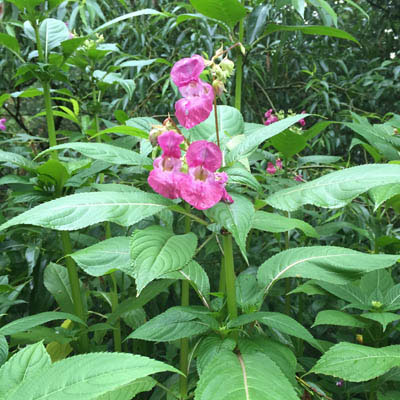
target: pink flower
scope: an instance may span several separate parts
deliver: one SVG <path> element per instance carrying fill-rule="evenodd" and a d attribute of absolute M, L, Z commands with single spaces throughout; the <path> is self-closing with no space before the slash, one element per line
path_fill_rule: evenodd
<path fill-rule="evenodd" d="M 225 185 L 229 177 L 225 172 L 219 173 L 214 172 L 221 167 L 222 155 L 221 151 L 217 145 L 211 142 L 200 140 L 192 143 L 189 147 L 186 154 L 186 160 L 189 167 L 189 173 L 185 178 L 181 180 L 181 197 L 187 202 L 197 209 L 202 210 L 210 208 L 221 200 L 232 203 L 234 199 L 226 192 Z"/>
<path fill-rule="evenodd" d="M 298 175 L 295 175 L 294 180 L 298 182 L 304 182 L 304 180 L 300 174 L 296 174 Z"/>
<path fill-rule="evenodd" d="M 180 124 L 187 129 L 189 129 L 197 125 L 207 119 L 213 108 L 214 92 L 211 85 L 200 80 L 198 81 L 193 81 L 185 87 L 181 87 L 179 88 L 182 94 L 188 94 L 186 96 L 175 103 L 175 114 Z"/>
<path fill-rule="evenodd" d="M 280 158 L 279 157 L 276 161 L 276 166 L 278 169 L 282 169 L 283 167 L 283 166 L 282 162 Z"/>
<path fill-rule="evenodd" d="M 303 127 L 307 124 L 306 123 L 304 119 L 300 119 L 299 122 L 302 127 Z M 307 112 L 304 110 L 300 113 L 304 114 Z"/>
<path fill-rule="evenodd" d="M 181 158 L 181 151 L 179 146 L 184 140 L 183 136 L 174 131 L 167 131 L 158 136 L 157 140 L 159 145 L 163 151 L 163 157 L 168 157 Z"/>
<path fill-rule="evenodd" d="M 273 123 L 278 121 L 279 120 L 277 116 L 273 115 L 271 115 L 264 123 L 264 125 L 268 126 L 269 125 Z"/>
<path fill-rule="evenodd" d="M 266 171 L 268 174 L 273 175 L 276 173 L 276 169 L 273 163 L 272 162 L 268 162 L 267 168 Z"/>
<path fill-rule="evenodd" d="M 198 55 L 194 55 L 190 58 L 184 58 L 175 63 L 171 71 L 171 78 L 175 84 L 179 88 L 188 84 L 192 81 L 197 81 L 201 73 L 205 68 L 204 59 Z"/>
<path fill-rule="evenodd" d="M 264 115 L 267 120 L 272 114 L 273 112 L 273 109 L 269 109 Z"/>
<path fill-rule="evenodd" d="M 6 129 L 6 124 L 5 126 L 6 118 L 2 118 L 1 120 L 0 118 L 0 130 L 5 131 Z"/>
<path fill-rule="evenodd" d="M 200 55 L 195 55 L 190 58 L 186 58 L 182 59 L 175 64 L 171 71 L 171 78 L 178 87 L 183 97 L 175 103 L 176 116 L 180 124 L 186 128 L 189 129 L 197 125 L 207 119 L 211 112 L 213 107 L 214 95 L 214 91 L 211 85 L 202 81 L 199 77 L 205 67 L 204 60 Z"/>

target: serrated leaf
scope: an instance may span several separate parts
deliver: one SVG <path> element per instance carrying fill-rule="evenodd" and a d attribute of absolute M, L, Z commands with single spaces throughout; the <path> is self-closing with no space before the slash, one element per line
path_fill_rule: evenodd
<path fill-rule="evenodd" d="M 320 236 L 318 233 L 312 226 L 305 222 L 301 220 L 293 218 L 289 218 L 275 213 L 270 213 L 262 211 L 257 211 L 254 217 L 253 221 L 252 228 L 257 229 L 268 232 L 285 232 L 294 229 L 299 229 L 307 236 L 316 238 Z"/>
<path fill-rule="evenodd" d="M 199 380 L 195 393 L 195 400 L 265 400 L 267 395 L 268 400 L 299 400 L 292 386 L 276 364 L 265 354 L 252 352 L 248 353 L 237 354 L 228 351 L 224 351 L 216 358 L 211 363 L 206 366 Z M 273 386 L 270 382 L 274 382 Z"/>
<path fill-rule="evenodd" d="M 344 284 L 361 277 L 364 273 L 378 269 L 386 268 L 396 263 L 399 258 L 399 255 L 375 254 L 366 254 L 349 249 L 332 246 L 313 246 L 286 250 L 270 258 L 261 265 L 258 271 L 258 277 L 259 283 L 265 287 L 267 293 L 273 284 L 280 279 L 288 277 L 297 277 L 315 279 L 337 284 Z"/>
<path fill-rule="evenodd" d="M 72 357 L 54 363 L 42 373 L 24 381 L 6 400 L 38 400 L 42 399 L 51 400 L 69 399 L 93 400 L 104 394 L 117 390 L 138 379 L 154 373 L 166 371 L 179 372 L 166 364 L 146 357 L 124 353 L 92 353 Z"/>
<path fill-rule="evenodd" d="M 85 322 L 78 317 L 74 315 L 69 313 L 57 312 L 43 312 L 41 313 L 21 318 L 11 322 L 0 328 L 0 335 L 11 335 L 16 333 L 25 331 L 33 327 L 44 324 L 50 321 L 58 320 L 62 320 L 69 319 L 78 323 L 86 326 Z"/>
<path fill-rule="evenodd" d="M 5 162 L 17 165 L 17 166 L 27 170 L 30 171 L 35 171 L 38 165 L 34 162 L 18 154 L 10 152 L 6 152 L 2 150 L 0 150 L 0 162 Z"/>
<path fill-rule="evenodd" d="M 0 335 L 0 366 L 4 364 L 4 363 L 7 359 L 8 355 L 8 343 L 5 337 L 6 336 Z"/>
<path fill-rule="evenodd" d="M 276 312 L 260 312 L 262 311 L 249 314 L 244 314 L 233 320 L 228 323 L 228 328 L 238 327 L 251 322 L 257 321 L 271 328 L 276 329 L 283 333 L 305 340 L 313 346 L 320 349 L 318 342 L 314 338 L 302 325 L 292 318 L 284 314 Z"/>
<path fill-rule="evenodd" d="M 114 222 L 123 226 L 129 226 L 157 213 L 173 204 L 170 200 L 155 194 L 149 194 L 142 192 L 133 193 L 111 192 L 93 192 L 89 193 L 80 193 L 53 200 L 35 207 L 13 218 L 0 226 L 0 231 L 9 227 L 21 224 L 29 224 L 59 230 L 76 230 L 101 222 L 107 221 Z"/>
<path fill-rule="evenodd" d="M 201 334 L 210 329 L 209 323 L 210 324 L 214 325 L 218 323 L 209 315 L 209 310 L 202 307 L 181 307 L 177 306 L 168 309 L 168 310 L 152 319 L 137 329 L 126 338 L 129 339 L 139 339 L 151 341 L 168 341 L 180 339 Z"/>
<path fill-rule="evenodd" d="M 47 369 L 51 363 L 50 358 L 41 342 L 35 344 L 29 345 L 11 357 L 0 369 L 0 397 L 9 400 L 11 399 L 10 393 L 25 379 L 29 379 L 33 375 Z"/>
<path fill-rule="evenodd" d="M 250 134 L 246 135 L 243 141 L 231 150 L 226 156 L 226 162 L 229 163 L 249 156 L 258 148 L 260 144 L 290 127 L 301 119 L 305 118 L 309 114 L 301 114 L 284 119 L 276 122 L 268 126 L 263 126 L 258 129 L 256 129 Z"/>
<path fill-rule="evenodd" d="M 369 313 L 364 313 L 359 316 L 361 317 L 370 320 L 376 321 L 377 322 L 382 325 L 383 331 L 383 333 L 386 329 L 387 325 L 400 319 L 400 315 L 392 313 L 386 312 L 373 312 Z"/>
<path fill-rule="evenodd" d="M 258 285 L 255 274 L 251 273 L 246 273 L 246 270 L 244 273 L 240 274 L 237 278 L 235 282 L 236 290 L 236 298 L 238 306 L 242 309 L 244 313 L 253 312 L 261 307 L 263 300 L 263 292 Z"/>
<path fill-rule="evenodd" d="M 19 44 L 16 38 L 12 36 L 2 33 L 0 33 L 0 43 L 1 45 L 6 47 L 13 52 L 17 53 L 18 54 L 20 53 L 20 49 Z"/>
<path fill-rule="evenodd" d="M 330 208 L 338 208 L 347 204 L 361 194 L 376 187 L 388 184 L 393 184 L 400 183 L 400 165 L 390 164 L 370 164 L 350 168 L 333 172 L 309 182 L 303 183 L 291 188 L 280 190 L 267 198 L 267 202 L 273 207 L 288 211 L 293 211 L 304 205 L 309 204 L 321 207 Z"/>
<path fill-rule="evenodd" d="M 370 380 L 384 374 L 392 368 L 400 366 L 400 345 L 396 345 L 379 348 L 373 348 L 367 346 L 342 342 L 331 347 L 319 360 L 309 373 L 323 374 L 333 376 L 351 382 L 362 382 Z"/>
<path fill-rule="evenodd" d="M 92 138 L 108 133 L 118 133 L 137 137 L 141 138 L 148 139 L 149 136 L 147 132 L 141 129 L 137 128 L 133 126 L 122 125 L 120 126 L 116 126 L 103 130 L 92 136 Z"/>
<path fill-rule="evenodd" d="M 243 196 L 235 194 L 231 194 L 234 202 L 231 204 L 220 202 L 213 207 L 205 211 L 207 216 L 226 228 L 233 236 L 243 255 L 247 263 L 246 244 L 246 238 L 252 226 L 252 222 L 255 212 L 254 207 L 250 200 Z"/>
<path fill-rule="evenodd" d="M 135 278 L 138 292 L 139 294 L 147 284 L 167 273 L 181 269 L 193 258 L 197 243 L 197 238 L 195 234 L 191 233 L 180 235 L 175 235 L 167 229 L 160 226 L 152 226 L 140 231 L 135 231 L 132 237 L 131 246 L 132 271 L 130 275 Z"/>
<path fill-rule="evenodd" d="M 315 320 L 314 324 L 311 326 L 313 327 L 321 325 L 326 325 L 343 326 L 361 328 L 366 328 L 370 325 L 365 322 L 358 316 L 335 310 L 323 310 L 318 313 Z"/>
<path fill-rule="evenodd" d="M 400 194 L 400 183 L 398 184 L 392 184 L 381 186 L 374 188 L 369 191 L 369 194 L 374 202 L 375 203 L 374 210 L 375 211 L 386 201 Z"/>
<path fill-rule="evenodd" d="M 216 19 L 227 23 L 232 29 L 235 24 L 245 17 L 246 13 L 246 10 L 239 0 L 190 0 L 191 3 L 196 10 L 200 13 L 208 17 Z"/>
<path fill-rule="evenodd" d="M 71 254 L 71 256 L 75 261 L 79 267 L 83 269 L 88 274 L 92 276 L 101 276 L 106 274 L 114 269 L 118 269 L 122 271 L 126 271 L 131 269 L 130 265 L 131 263 L 129 247 L 130 238 L 126 237 L 113 237 L 86 248 L 77 251 Z"/>
<path fill-rule="evenodd" d="M 88 157 L 98 160 L 104 161 L 113 164 L 122 165 L 152 165 L 152 161 L 148 158 L 141 155 L 131 150 L 103 143 L 80 143 L 67 143 L 54 146 L 40 153 L 38 156 L 39 157 L 55 150 L 68 149 L 77 151 Z"/>
<path fill-rule="evenodd" d="M 144 377 L 146 378 L 141 378 L 135 381 L 127 386 L 121 388 L 100 396 L 95 400 L 129 400 L 133 399 L 139 393 L 151 390 L 157 383 L 153 378 L 149 377 Z"/>

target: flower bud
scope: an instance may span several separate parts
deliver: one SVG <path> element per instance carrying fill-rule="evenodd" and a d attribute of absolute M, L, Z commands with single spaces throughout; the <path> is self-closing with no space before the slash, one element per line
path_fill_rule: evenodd
<path fill-rule="evenodd" d="M 168 130 L 164 125 L 152 125 L 152 128 L 149 133 L 149 140 L 153 147 L 156 147 L 158 144 L 158 140 L 157 140 L 160 135 Z"/>
<path fill-rule="evenodd" d="M 220 66 L 223 71 L 227 72 L 228 76 L 229 76 L 233 73 L 234 67 L 234 62 L 225 57 L 220 63 Z"/>
<path fill-rule="evenodd" d="M 215 80 L 214 80 L 212 84 L 214 91 L 215 95 L 219 97 L 222 95 L 225 89 L 225 86 L 223 82 L 217 79 Z"/>

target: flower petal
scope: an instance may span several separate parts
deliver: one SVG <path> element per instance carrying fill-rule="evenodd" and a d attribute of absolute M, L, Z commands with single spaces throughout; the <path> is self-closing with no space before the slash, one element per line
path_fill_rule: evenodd
<path fill-rule="evenodd" d="M 187 129 L 189 129 L 197 125 L 207 119 L 211 112 L 213 107 L 213 101 L 206 97 L 190 97 L 186 98 L 183 98 L 177 101 L 175 105 L 176 116 L 180 124 Z"/>
<path fill-rule="evenodd" d="M 204 60 L 200 55 L 194 55 L 190 58 L 184 58 L 175 63 L 171 71 L 171 78 L 175 84 L 179 87 L 186 85 L 193 80 L 197 80 L 205 67 Z"/>
<path fill-rule="evenodd" d="M 148 182 L 154 191 L 169 199 L 175 199 L 180 197 L 180 182 L 185 175 L 184 173 L 173 171 L 164 171 L 160 168 L 154 168 L 150 173 L 148 177 Z"/>
<path fill-rule="evenodd" d="M 222 153 L 218 146 L 214 143 L 205 140 L 196 141 L 191 143 L 187 151 L 186 156 L 187 163 L 190 168 L 194 167 L 201 166 L 212 172 L 214 172 L 221 167 L 222 159 Z"/>
<path fill-rule="evenodd" d="M 178 158 L 181 156 L 181 151 L 179 146 L 184 140 L 183 136 L 172 130 L 162 133 L 157 139 L 159 145 L 163 151 L 163 156 Z"/>

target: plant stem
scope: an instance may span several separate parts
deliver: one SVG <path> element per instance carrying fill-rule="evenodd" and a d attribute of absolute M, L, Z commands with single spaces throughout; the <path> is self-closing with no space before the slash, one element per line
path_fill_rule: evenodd
<path fill-rule="evenodd" d="M 118 319 L 113 330 L 114 347 L 114 351 L 117 352 L 121 352 L 122 348 L 121 331 L 121 325 L 119 317 Z M 112 309 L 112 313 L 113 311 L 114 313 L 118 306 L 118 288 L 114 272 L 113 271 L 110 275 L 110 279 L 112 284 L 112 294 L 111 299 Z"/>
<path fill-rule="evenodd" d="M 86 321 L 86 317 L 83 305 L 80 289 L 79 279 L 77 271 L 77 267 L 73 259 L 71 257 L 67 256 L 72 253 L 72 247 L 70 237 L 68 232 L 62 230 L 61 237 L 64 253 L 66 256 L 66 263 L 71 290 L 75 314 L 84 321 Z M 82 334 L 79 339 L 80 351 L 83 352 L 88 352 L 89 346 L 89 342 L 87 334 Z"/>
<path fill-rule="evenodd" d="M 188 378 L 187 380 L 189 365 L 189 342 L 188 338 L 183 338 L 180 342 L 180 370 L 185 376 L 179 376 L 180 397 L 182 400 L 187 398 L 188 384 Z M 183 279 L 181 285 L 181 306 L 189 306 L 189 280 Z M 191 220 L 189 216 L 185 216 L 185 233 L 189 233 L 191 228 Z M 190 212 L 190 208 L 189 204 L 186 204 L 186 209 Z"/>
<path fill-rule="evenodd" d="M 233 254 L 232 235 L 226 232 L 227 233 L 222 234 L 223 238 L 224 259 L 226 292 L 227 300 L 228 312 L 230 320 L 237 318 L 238 314 L 236 300 L 235 278 L 234 263 Z M 237 332 L 233 332 L 236 334 L 234 336 L 237 340 Z"/>
<path fill-rule="evenodd" d="M 42 84 L 43 88 L 43 92 L 45 104 L 46 116 L 48 131 L 48 136 L 50 148 L 57 145 L 56 137 L 56 133 L 53 113 L 52 106 L 50 91 L 50 86 L 49 82 L 43 80 Z M 56 159 L 58 158 L 56 150 L 51 153 L 52 158 Z"/>
<path fill-rule="evenodd" d="M 214 106 L 215 124 L 216 132 L 217 144 L 220 149 L 219 127 L 218 124 L 218 120 L 217 105 L 216 94 L 214 97 Z"/>
<path fill-rule="evenodd" d="M 239 53 L 237 58 L 236 67 L 235 93 L 235 108 L 237 108 L 240 112 L 241 108 L 242 87 L 243 69 L 243 54 L 242 54 L 240 49 L 239 48 Z M 239 23 L 239 42 L 243 44 L 244 32 L 244 20 L 242 19 Z M 244 0 L 242 0 L 242 4 L 244 4 Z"/>

